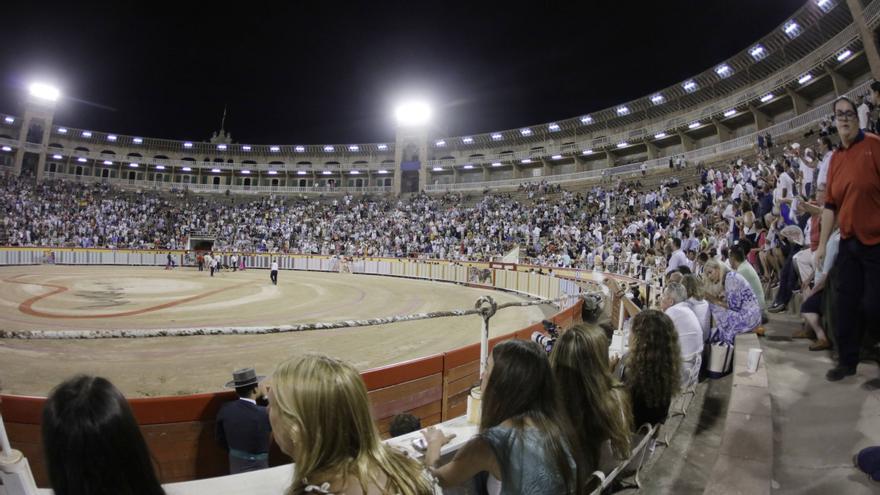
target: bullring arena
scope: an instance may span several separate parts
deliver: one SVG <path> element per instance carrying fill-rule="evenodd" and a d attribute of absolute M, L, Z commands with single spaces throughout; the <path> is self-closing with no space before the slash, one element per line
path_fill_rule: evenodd
<path fill-rule="evenodd" d="M 14 332 L 51 330 L 58 333 L 87 330 L 107 336 L 115 332 L 140 330 L 270 328 L 293 324 L 357 320 L 472 307 L 479 296 L 489 293 L 500 303 L 524 299 L 517 294 L 432 281 L 385 276 L 312 271 L 282 271 L 277 286 L 270 284 L 268 269 L 251 269 L 243 271 L 224 270 L 213 276 L 189 266 L 166 271 L 163 266 L 135 267 L 41 265 L 0 268 L 0 329 Z M 217 391 L 233 369 L 251 365 L 268 372 L 279 362 L 295 354 L 321 351 L 347 360 L 360 369 L 376 368 L 472 344 L 479 340 L 481 317 L 473 315 L 354 328 L 332 329 L 262 335 L 218 335 L 182 337 L 0 340 L 0 392 L 28 395 L 41 395 L 73 372 L 91 373 L 110 378 L 129 396 L 178 395 Z M 491 336 L 502 335 L 541 321 L 545 317 L 539 306 L 501 310 L 492 321 Z"/>
<path fill-rule="evenodd" d="M 525 400 L 586 425 L 620 423 L 591 435 L 590 495 L 625 493 L 692 495 L 872 494 L 880 478 L 856 453 L 868 451 L 880 466 L 880 335 L 870 335 L 877 317 L 877 217 L 880 117 L 880 0 L 804 0 L 765 35 L 739 43 L 720 23 L 732 19 L 719 2 L 639 5 L 640 10 L 703 11 L 713 37 L 672 44 L 667 38 L 705 23 L 658 23 L 653 16 L 614 18 L 563 16 L 584 24 L 564 30 L 539 21 L 546 8 L 530 11 L 528 35 L 495 34 L 503 12 L 496 11 L 475 30 L 455 18 L 463 47 L 482 59 L 476 77 L 434 48 L 429 61 L 451 78 L 490 94 L 494 105 L 520 110 L 520 84 L 564 77 L 568 93 L 591 93 L 591 82 L 612 80 L 623 95 L 630 80 L 673 82 L 603 108 L 576 108 L 537 124 L 524 118 L 484 125 L 467 111 L 484 96 L 457 95 L 435 106 L 418 98 L 396 107 L 394 134 L 347 135 L 328 102 L 293 85 L 271 88 L 276 66 L 294 69 L 296 82 L 343 83 L 339 106 L 364 97 L 389 54 L 364 49 L 357 65 L 332 57 L 332 75 L 299 55 L 277 54 L 278 41 L 239 35 L 241 53 L 225 49 L 226 35 L 200 36 L 176 28 L 163 31 L 214 44 L 205 51 L 186 45 L 185 70 L 174 71 L 169 57 L 140 56 L 126 44 L 96 70 L 94 53 L 70 65 L 100 79 L 107 102 L 94 102 L 42 81 L 16 88 L 0 119 L 0 477 L 0 495 L 49 495 L 51 452 L 82 460 L 46 440 L 53 387 L 78 373 L 107 377 L 121 391 L 133 414 L 130 434 L 143 437 L 158 480 L 168 495 L 285 494 L 298 467 L 278 445 L 295 443 L 304 427 L 276 428 L 275 443 L 246 451 L 217 443 L 218 411 L 239 396 L 223 386 L 234 370 L 251 366 L 265 376 L 289 358 L 317 352 L 352 362 L 368 392 L 360 427 L 392 447 L 424 461 L 416 440 L 431 425 L 454 435 L 439 453 L 441 467 L 480 433 L 480 408 L 530 389 L 560 396 Z M 515 380 L 494 397 L 477 390 L 493 346 L 509 340 L 530 340 L 555 325 L 564 336 L 550 360 L 532 344 L 530 361 L 548 371 L 534 380 Z M 186 104 L 169 111 L 157 103 L 191 80 L 203 85 L 185 97 L 212 106 L 220 88 L 240 94 L 211 137 L 180 126 Z M 440 8 L 430 30 L 375 8 L 393 27 L 296 17 L 296 34 L 310 40 L 350 40 L 331 31 L 356 24 L 358 38 L 380 32 L 387 47 L 405 25 L 420 39 L 439 29 Z M 721 38 L 736 45 L 707 65 L 664 74 L 668 62 L 721 51 Z M 287 120 L 352 141 L 298 144 Z M 748 14 L 755 26 L 783 1 L 724 6 Z M 392 435 L 391 422 L 400 415 L 415 415 L 422 430 Z M 230 457 L 269 464 L 260 471 L 230 475 Z M 86 118 L 85 106 L 132 123 L 125 129 Z M 97 40 L 108 31 L 76 18 L 63 21 Z M 109 100 L 117 84 L 139 99 L 140 108 Z M 573 454 L 584 454 L 568 432 L 545 430 Z M 518 39 L 548 42 L 531 58 L 513 47 Z M 380 119 L 359 108 L 356 124 L 378 133 Z M 197 269 L 197 255 L 209 254 L 231 269 Z M 562 346 L 592 348 L 566 367 Z M 596 411 L 555 411 L 588 396 Z M 283 399 L 280 386 L 271 393 L 271 413 L 285 415 Z M 268 55 L 258 74 L 237 58 Z M 472 480 L 445 488 L 446 494 L 473 493 Z M 263 131 L 243 134 L 248 118 L 265 119 Z M 490 63 L 508 51 L 522 70 Z M 650 40 L 628 53 L 621 48 L 639 34 Z M 137 111 L 156 102 L 154 127 Z M 587 21 L 625 33 L 603 38 Z M 39 22 L 8 22 L 6 30 L 40 28 Z M 635 67 L 635 77 L 620 78 L 616 62 Z M 491 46 L 470 42 L 479 32 L 492 34 Z M 311 121 L 310 105 L 332 119 Z M 545 94 L 539 104 L 554 111 L 553 94 Z M 214 64 L 210 71 L 188 72 L 205 60 Z M 524 415 L 516 412 L 495 424 L 515 423 Z M 158 70 L 145 66 L 151 58 L 168 62 Z M 563 378 L 580 364 L 578 380 Z M 356 77 L 336 77 L 342 66 Z M 218 27 L 201 18 L 192 26 Z M 633 28 L 645 18 L 657 26 Z M 530 451 L 537 466 L 547 458 Z M 278 285 L 269 279 L 277 262 Z"/>

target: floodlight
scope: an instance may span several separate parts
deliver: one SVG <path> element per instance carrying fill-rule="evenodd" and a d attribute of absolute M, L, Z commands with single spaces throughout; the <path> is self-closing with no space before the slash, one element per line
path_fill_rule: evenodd
<path fill-rule="evenodd" d="M 251 173 L 250 170 L 242 170 L 241 173 L 247 175 L 249 175 Z"/>
<path fill-rule="evenodd" d="M 730 117 L 736 114 L 738 110 L 732 109 L 729 110 L 725 111 L 723 114 L 724 117 Z"/>
<path fill-rule="evenodd" d="M 445 140 L 439 140 L 435 142 L 435 146 L 438 147 L 444 147 L 446 144 Z"/>
<path fill-rule="evenodd" d="M 524 159 L 520 161 L 522 162 L 520 163 L 525 164 L 529 164 L 533 161 L 530 159 Z"/>
<path fill-rule="evenodd" d="M 321 174 L 326 175 L 332 175 L 332 172 L 328 170 L 325 170 L 321 172 L 323 173 Z"/>
<path fill-rule="evenodd" d="M 501 140 L 503 139 L 503 135 L 499 133 L 493 133 L 491 136 L 492 140 L 497 141 Z"/>
<path fill-rule="evenodd" d="M 191 142 L 184 142 L 183 144 L 184 148 L 191 148 L 193 147 L 193 143 Z"/>
<path fill-rule="evenodd" d="M 275 170 L 269 170 L 268 173 L 270 175 L 277 175 L 277 171 Z"/>
<path fill-rule="evenodd" d="M 77 157 L 77 161 L 81 163 L 86 163 L 87 161 L 87 159 L 83 157 L 79 157 L 78 159 Z"/>
<path fill-rule="evenodd" d="M 301 145 L 298 145 L 294 147 L 294 151 L 297 152 L 305 152 L 305 147 Z"/>
<path fill-rule="evenodd" d="M 56 160 L 61 160 L 63 158 L 62 155 L 58 154 L 54 154 L 52 158 Z"/>
<path fill-rule="evenodd" d="M 559 160 L 563 158 L 562 155 L 558 154 L 550 156 L 552 157 L 550 158 L 554 160 Z"/>
<path fill-rule="evenodd" d="M 817 0 L 816 4 L 822 11 L 826 13 L 830 11 L 834 6 L 833 2 L 830 0 Z"/>
<path fill-rule="evenodd" d="M 667 137 L 667 135 L 665 132 L 661 132 L 654 135 L 654 138 L 659 139 L 661 139 Z"/>
<path fill-rule="evenodd" d="M 774 97 L 775 96 L 771 93 L 765 95 L 760 98 L 761 103 L 765 103 L 773 99 Z"/>
<path fill-rule="evenodd" d="M 350 145 L 348 148 L 350 152 L 358 152 L 359 150 L 359 146 L 357 145 Z"/>
<path fill-rule="evenodd" d="M 380 144 L 377 146 L 378 150 L 382 151 L 386 151 L 388 147 L 387 146 L 386 144 Z"/>
<path fill-rule="evenodd" d="M 221 170 L 216 168 L 212 168 L 211 171 L 213 173 L 220 173 L 221 171 Z"/>
<path fill-rule="evenodd" d="M 143 139 L 139 137 L 135 137 L 134 139 L 133 137 L 133 143 L 136 144 L 141 144 L 143 143 Z"/>
<path fill-rule="evenodd" d="M 630 112 L 627 106 L 621 106 L 616 109 L 617 114 L 621 116 L 623 115 L 627 115 Z"/>
<path fill-rule="evenodd" d="M 464 169 L 472 169 L 474 168 L 473 165 L 469 164 L 463 166 Z"/>
<path fill-rule="evenodd" d="M 799 29 L 799 25 L 794 21 L 788 21 L 784 26 L 783 30 L 787 35 L 792 36 L 793 36 L 795 32 Z"/>
<path fill-rule="evenodd" d="M 158 170 L 164 170 L 165 168 L 165 166 L 161 165 L 157 165 L 154 167 Z"/>
<path fill-rule="evenodd" d="M 852 54 L 851 50 L 847 49 L 839 54 L 837 57 L 837 61 L 841 62 L 845 60 L 851 56 Z"/>
<path fill-rule="evenodd" d="M 32 97 L 53 102 L 57 101 L 60 96 L 60 91 L 55 87 L 42 83 L 34 83 L 29 86 L 29 91 Z"/>
<path fill-rule="evenodd" d="M 112 161 L 106 160 L 102 162 L 104 163 L 102 164 L 107 165 L 112 165 Z"/>
<path fill-rule="evenodd" d="M 227 150 L 227 145 L 225 144 L 218 144 L 217 146 L 217 150 L 223 151 Z"/>
<path fill-rule="evenodd" d="M 334 146 L 330 145 L 327 145 L 323 147 L 323 151 L 328 152 L 334 152 L 335 150 Z"/>
<path fill-rule="evenodd" d="M 297 175 L 307 175 L 307 171 L 303 170 L 298 170 L 297 173 Z"/>
<path fill-rule="evenodd" d="M 89 131 L 83 131 L 81 135 L 84 138 L 90 138 L 92 137 L 92 133 Z"/>
<path fill-rule="evenodd" d="M 383 175 L 388 173 L 388 171 L 383 169 L 379 170 L 378 169 L 378 174 L 383 174 Z"/>
<path fill-rule="evenodd" d="M 472 144 L 473 142 L 473 138 L 471 137 L 465 137 L 461 139 L 464 144 Z"/>
<path fill-rule="evenodd" d="M 4 120 L 5 122 L 10 124 L 14 123 L 15 119 L 13 117 L 7 116 Z"/>
<path fill-rule="evenodd" d="M 129 167 L 133 168 L 137 168 L 138 166 L 138 164 L 136 163 L 131 163 L 130 162 Z"/>
<path fill-rule="evenodd" d="M 444 169 L 441 167 L 433 167 L 432 171 L 441 171 Z"/>
<path fill-rule="evenodd" d="M 800 78 L 798 79 L 798 83 L 802 85 L 805 84 L 811 80 L 812 80 L 813 76 L 810 74 L 805 74 Z"/>
<path fill-rule="evenodd" d="M 245 145 L 241 147 L 241 150 L 247 152 L 251 151 L 251 149 L 252 149 L 250 145 Z"/>
<path fill-rule="evenodd" d="M 425 125 L 430 119 L 432 112 L 430 106 L 425 102 L 418 102 L 414 101 L 399 105 L 395 110 L 395 116 L 399 125 L 412 126 Z"/>
<path fill-rule="evenodd" d="M 269 150 L 271 151 L 269 152 L 278 152 L 280 151 L 280 147 L 278 146 L 270 146 Z"/>
<path fill-rule="evenodd" d="M 623 148 L 628 146 L 629 144 L 629 143 L 625 141 L 617 144 L 617 148 Z"/>
<path fill-rule="evenodd" d="M 361 173 L 357 170 L 352 170 L 350 173 L 350 175 L 358 175 Z"/>
<path fill-rule="evenodd" d="M 182 171 L 186 172 L 190 172 L 192 170 L 191 167 L 184 167 L 183 166 Z"/>
<path fill-rule="evenodd" d="M 532 135 L 532 130 L 529 128 L 524 128 L 520 130 L 521 135 L 524 136 L 528 136 Z"/>
<path fill-rule="evenodd" d="M 588 150 L 583 150 L 582 153 L 584 155 L 590 155 L 594 152 L 593 151 L 592 149 L 586 149 Z"/>
<path fill-rule="evenodd" d="M 764 58 L 767 54 L 765 49 L 762 45 L 758 44 L 749 49 L 749 53 L 756 62 Z"/>
<path fill-rule="evenodd" d="M 490 166 L 494 167 L 498 167 L 502 166 L 502 163 L 498 162 L 494 162 L 490 164 L 492 165 Z"/>
<path fill-rule="evenodd" d="M 723 64 L 716 67 L 715 71 L 720 77 L 725 78 L 732 74 L 732 70 L 727 64 Z"/>
<path fill-rule="evenodd" d="M 548 125 L 548 130 L 552 132 L 556 132 L 560 130 L 560 126 L 559 125 L 555 123 L 552 123 Z"/>
<path fill-rule="evenodd" d="M 4 145 L 1 149 L 5 152 L 9 152 L 12 151 L 12 148 Z"/>
<path fill-rule="evenodd" d="M 650 98 L 650 99 L 653 104 L 657 105 L 663 103 L 665 99 L 662 95 L 658 94 L 654 95 Z"/>
<path fill-rule="evenodd" d="M 696 91 L 697 87 L 697 85 L 695 81 L 691 80 L 685 82 L 682 86 L 684 90 L 690 93 Z"/>
<path fill-rule="evenodd" d="M 108 135 L 107 138 L 107 140 L 113 142 L 117 141 L 117 136 L 115 135 Z"/>
<path fill-rule="evenodd" d="M 587 115 L 588 116 L 582 116 L 580 120 L 582 124 L 586 125 L 592 123 L 593 120 L 591 116 Z"/>
<path fill-rule="evenodd" d="M 58 133 L 63 134 L 65 134 L 69 131 L 65 128 L 61 127 L 57 129 Z"/>

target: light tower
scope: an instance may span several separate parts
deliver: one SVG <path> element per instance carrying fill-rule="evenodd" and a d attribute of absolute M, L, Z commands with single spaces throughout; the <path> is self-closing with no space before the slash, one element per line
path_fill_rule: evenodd
<path fill-rule="evenodd" d="M 394 189 L 396 194 L 405 193 L 424 191 L 427 179 L 427 173 L 425 166 L 428 150 L 428 124 L 432 115 L 431 107 L 427 103 L 420 101 L 413 101 L 402 104 L 396 108 L 395 113 L 397 124 L 394 177 Z"/>
<path fill-rule="evenodd" d="M 13 174 L 17 176 L 21 174 L 26 152 L 37 155 L 36 176 L 37 181 L 42 180 L 45 166 L 48 143 L 54 116 L 56 102 L 60 96 L 59 90 L 52 86 L 41 83 L 34 83 L 29 86 L 29 93 L 25 103 L 25 110 L 18 138 L 19 143 L 16 151 Z"/>

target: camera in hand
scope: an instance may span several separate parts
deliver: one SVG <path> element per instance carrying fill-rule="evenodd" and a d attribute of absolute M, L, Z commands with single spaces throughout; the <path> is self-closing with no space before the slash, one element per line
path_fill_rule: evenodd
<path fill-rule="evenodd" d="M 542 324 L 546 333 L 538 331 L 534 332 L 531 337 L 531 340 L 543 347 L 548 354 L 552 352 L 553 347 L 558 337 L 558 326 L 549 320 L 543 320 Z"/>

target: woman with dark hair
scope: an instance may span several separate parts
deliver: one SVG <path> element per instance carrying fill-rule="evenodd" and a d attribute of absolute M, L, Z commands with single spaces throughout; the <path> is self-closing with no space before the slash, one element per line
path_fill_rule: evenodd
<path fill-rule="evenodd" d="M 434 467 L 439 457 L 441 446 L 451 440 L 438 428 L 429 428 L 424 434 L 428 444 L 425 461 L 444 487 L 460 485 L 478 473 L 485 471 L 501 481 L 501 494 L 572 494 L 584 492 L 588 474 L 577 436 L 559 400 L 548 358 L 544 350 L 532 341 L 511 340 L 496 345 L 492 351 L 482 381 L 481 419 L 478 434 L 457 452 L 452 461 L 440 467 Z"/>
<path fill-rule="evenodd" d="M 622 361 L 617 365 L 617 373 L 629 391 L 632 406 L 633 426 L 637 428 L 646 423 L 655 424 L 665 422 L 673 396 L 679 389 L 682 363 L 678 335 L 669 316 L 658 310 L 646 310 L 639 313 L 633 318 L 628 352 Z"/>
<path fill-rule="evenodd" d="M 155 473 L 149 451 L 127 401 L 117 388 L 105 378 L 81 375 L 65 381 L 54 389 L 44 405 L 42 424 L 42 441 L 51 485 L 56 495 L 164 495 Z"/>
<path fill-rule="evenodd" d="M 623 385 L 612 376 L 608 355 L 609 342 L 603 330 L 593 325 L 579 324 L 562 334 L 553 349 L 550 361 L 565 407 L 575 427 L 587 462 L 587 471 L 592 472 L 598 467 L 613 466 L 615 462 L 629 458 L 632 426 L 632 418 L 628 395 Z"/>

